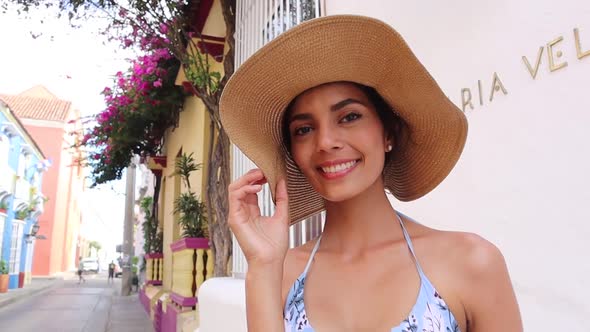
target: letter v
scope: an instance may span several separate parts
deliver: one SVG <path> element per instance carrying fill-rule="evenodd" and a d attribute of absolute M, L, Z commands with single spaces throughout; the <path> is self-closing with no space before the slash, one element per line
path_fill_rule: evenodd
<path fill-rule="evenodd" d="M 535 79 L 539 68 L 544 48 L 544 46 L 540 46 L 535 65 L 534 70 L 526 57 L 527 56 L 522 56 L 523 61 L 525 64 L 527 68 L 533 79 Z"/>

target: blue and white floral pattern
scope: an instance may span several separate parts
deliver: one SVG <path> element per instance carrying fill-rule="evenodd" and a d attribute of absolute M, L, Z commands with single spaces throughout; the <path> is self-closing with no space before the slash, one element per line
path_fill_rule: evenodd
<path fill-rule="evenodd" d="M 306 280 L 305 275 L 301 275 L 295 282 L 288 295 L 284 312 L 285 332 L 314 332 L 310 325 L 305 311 L 303 298 L 304 286 Z"/>

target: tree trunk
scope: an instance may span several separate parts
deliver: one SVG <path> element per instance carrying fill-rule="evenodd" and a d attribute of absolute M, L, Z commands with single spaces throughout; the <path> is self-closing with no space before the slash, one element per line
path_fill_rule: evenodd
<path fill-rule="evenodd" d="M 215 258 L 214 265 L 214 277 L 228 276 L 228 264 L 232 249 L 231 244 L 231 233 L 227 222 L 228 212 L 228 196 L 227 189 L 230 179 L 230 142 L 228 137 L 223 128 L 214 130 L 216 134 L 213 140 L 213 145 L 208 163 L 207 198 L 209 235 L 211 240 L 211 246 Z"/>

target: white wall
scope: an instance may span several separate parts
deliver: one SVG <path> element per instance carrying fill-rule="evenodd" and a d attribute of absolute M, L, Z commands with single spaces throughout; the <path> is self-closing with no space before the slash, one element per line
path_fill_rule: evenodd
<path fill-rule="evenodd" d="M 507 0 L 487 1 L 454 0 L 421 2 L 370 0 L 326 0 L 327 15 L 350 13 L 372 16 L 386 21 L 401 33 L 453 102 L 461 106 L 461 88 L 471 88 L 474 109 L 466 112 L 470 127 L 467 145 L 459 164 L 443 184 L 426 197 L 411 203 L 394 203 L 398 208 L 421 222 L 434 227 L 475 232 L 495 243 L 505 255 L 521 307 L 526 331 L 589 331 L 586 321 L 590 316 L 590 287 L 587 281 L 590 275 L 590 208 L 590 133 L 586 128 L 590 122 L 590 56 L 577 59 L 573 29 L 579 28 L 582 50 L 590 50 L 590 1 L 568 0 L 556 2 L 544 0 L 514 1 Z M 556 65 L 567 61 L 567 67 L 550 72 L 547 44 L 561 36 L 564 40 L 552 46 Z M 525 55 L 534 67 L 540 45 L 544 48 L 536 79 L 532 78 L 522 59 Z M 496 92 L 493 101 L 489 102 L 492 78 L 495 71 L 508 93 Z M 479 106 L 478 79 L 483 84 L 484 106 Z M 557 59 L 557 51 L 564 53 Z"/>

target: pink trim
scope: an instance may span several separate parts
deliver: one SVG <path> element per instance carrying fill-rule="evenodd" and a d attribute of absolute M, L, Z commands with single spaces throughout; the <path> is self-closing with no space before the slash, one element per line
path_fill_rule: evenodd
<path fill-rule="evenodd" d="M 160 280 L 148 280 L 147 282 L 146 280 L 146 285 L 149 285 L 158 286 L 162 285 L 162 281 Z"/>
<path fill-rule="evenodd" d="M 196 297 L 185 297 L 177 294 L 171 291 L 170 296 L 171 300 L 180 306 L 189 307 L 195 306 L 197 302 L 198 302 Z"/>
<path fill-rule="evenodd" d="M 205 238 L 184 238 L 171 244 L 170 247 L 173 252 L 179 251 L 185 249 L 209 249 L 209 239 Z"/>
<path fill-rule="evenodd" d="M 201 34 L 201 36 L 204 40 L 208 41 L 206 40 L 221 42 L 225 42 L 225 37 L 210 36 L 210 35 Z"/>
<path fill-rule="evenodd" d="M 146 294 L 144 289 L 142 289 L 139 293 L 139 299 L 143 306 L 145 311 L 150 315 L 150 301 Z"/>
<path fill-rule="evenodd" d="M 192 21 L 191 22 L 195 27 L 198 32 L 202 32 L 203 29 L 208 17 L 214 1 L 210 0 L 206 0 L 204 1 L 200 1 L 197 6 L 198 6 L 197 10 L 194 12 Z"/>
<path fill-rule="evenodd" d="M 153 253 L 149 254 L 145 254 L 145 258 L 148 259 L 150 259 L 163 258 L 163 254 L 161 253 Z"/>
<path fill-rule="evenodd" d="M 154 315 L 153 326 L 155 331 L 157 332 L 161 332 L 162 330 L 162 315 L 163 317 L 162 301 L 157 299 L 154 310 Z"/>
<path fill-rule="evenodd" d="M 177 307 L 176 309 L 174 305 L 168 305 L 167 308 L 166 312 L 162 312 L 161 321 L 161 331 L 164 332 L 176 332 L 177 330 L 177 320 L 178 312 Z"/>
<path fill-rule="evenodd" d="M 164 168 L 168 167 L 167 166 L 167 156 L 151 156 L 151 157 L 155 164 L 162 166 Z"/>

